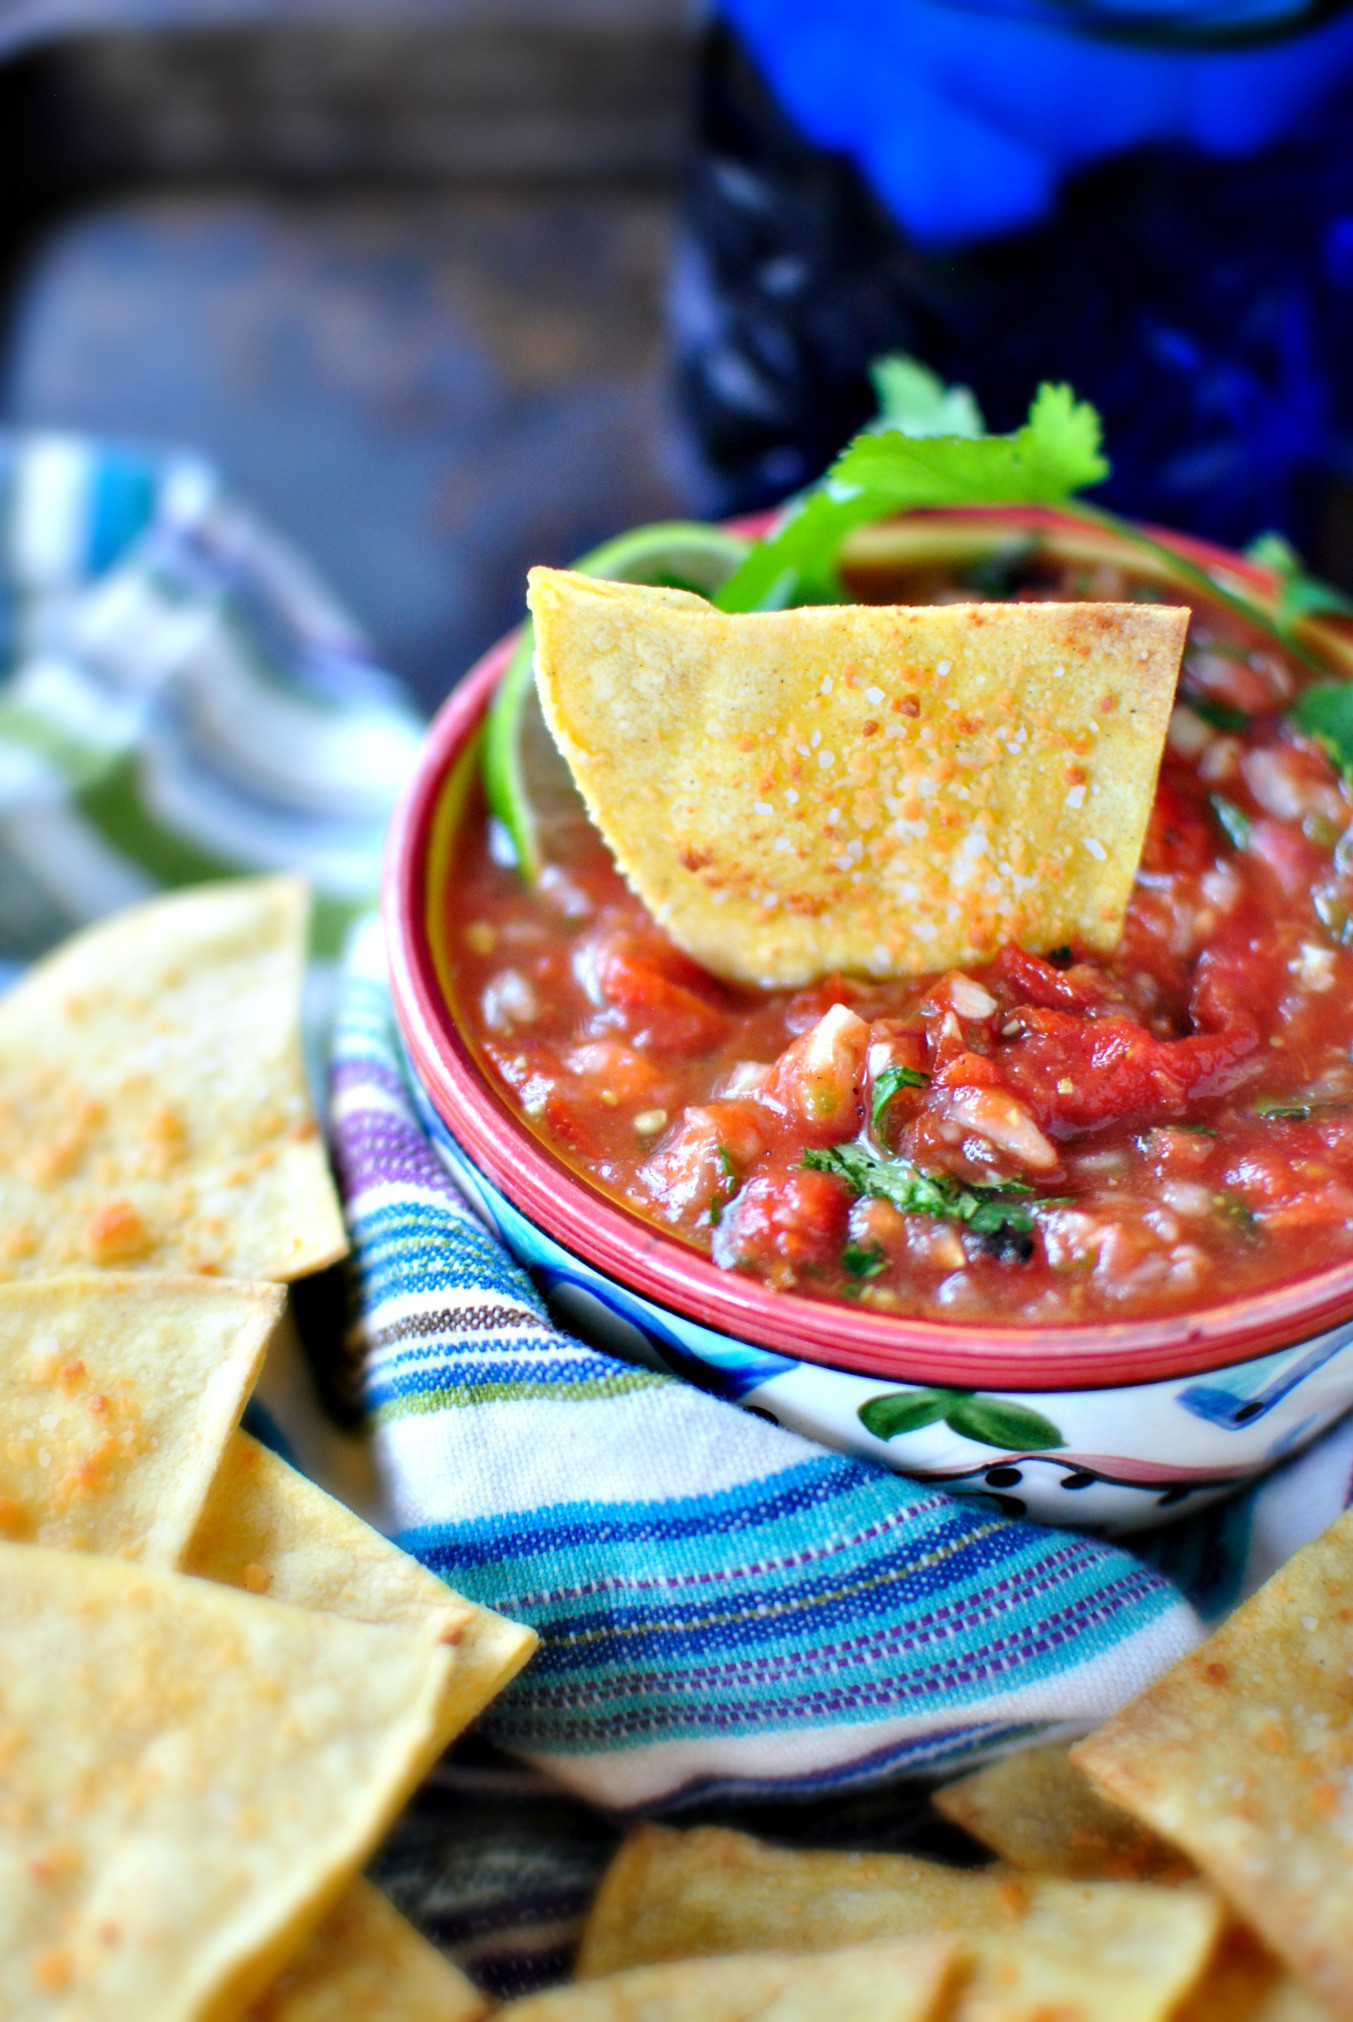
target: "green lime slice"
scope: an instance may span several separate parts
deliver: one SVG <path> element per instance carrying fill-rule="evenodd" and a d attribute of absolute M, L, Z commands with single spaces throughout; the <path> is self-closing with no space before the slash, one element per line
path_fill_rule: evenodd
<path fill-rule="evenodd" d="M 528 618 L 489 709 L 483 752 L 483 775 L 488 806 L 511 840 L 520 872 L 529 884 L 537 883 L 543 864 L 568 857 L 569 839 L 588 818 L 568 768 L 551 737 L 540 709 L 534 678 L 532 626 Z M 711 596 L 733 573 L 748 553 L 749 543 L 713 525 L 671 521 L 635 529 L 602 544 L 573 565 L 578 571 L 611 580 L 672 586 Z"/>

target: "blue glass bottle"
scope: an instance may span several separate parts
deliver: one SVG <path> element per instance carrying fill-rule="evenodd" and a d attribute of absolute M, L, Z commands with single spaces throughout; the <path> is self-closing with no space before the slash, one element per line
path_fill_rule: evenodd
<path fill-rule="evenodd" d="M 1064 377 L 1102 409 L 1115 475 L 1101 496 L 1121 510 L 1237 543 L 1277 527 L 1330 573 L 1353 573 L 1353 4 L 1296 7 L 1281 0 L 1129 0 L 727 0 L 705 43 L 698 140 L 673 275 L 673 321 L 682 403 L 701 453 L 716 510 L 763 504 L 813 477 L 872 408 L 867 361 L 886 349 L 909 349 L 945 377 L 971 384 L 992 428 L 1016 426 L 1039 379 Z"/>

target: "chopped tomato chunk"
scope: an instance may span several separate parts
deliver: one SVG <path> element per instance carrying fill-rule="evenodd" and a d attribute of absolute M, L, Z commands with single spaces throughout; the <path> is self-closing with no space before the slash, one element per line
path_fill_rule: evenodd
<path fill-rule="evenodd" d="M 833 1176 L 793 1166 L 757 1174 L 747 1184 L 720 1222 L 715 1244 L 716 1259 L 722 1263 L 748 1265 L 777 1263 L 793 1271 L 837 1265 L 846 1239 L 850 1197 L 847 1188 Z"/>
<path fill-rule="evenodd" d="M 847 1006 L 837 1004 L 783 1053 L 762 1093 L 766 1102 L 794 1116 L 805 1130 L 808 1143 L 828 1144 L 853 1135 L 860 1122 L 862 1088 L 869 1042 L 869 1026 Z"/>
<path fill-rule="evenodd" d="M 717 1220 L 724 1206 L 734 1196 L 743 1176 L 764 1149 L 765 1137 L 756 1113 L 748 1103 L 726 1102 L 687 1108 L 674 1131 L 642 1169 L 640 1177 L 667 1220 Z"/>
<path fill-rule="evenodd" d="M 969 1159 L 982 1164 L 994 1162 L 1015 1172 L 1049 1175 L 1060 1166 L 1059 1154 L 1038 1127 L 1028 1106 L 994 1082 L 983 1085 L 964 1085 L 942 1091 L 928 1107 L 943 1140 L 963 1146 Z M 976 1151 L 969 1141 L 978 1140 Z"/>
<path fill-rule="evenodd" d="M 937 1071 L 933 1077 L 934 1086 L 938 1088 L 999 1088 L 1003 1086 L 1001 1074 L 989 1058 L 977 1053 L 966 1051 L 957 1055 Z"/>
<path fill-rule="evenodd" d="M 1017 1001 L 1044 1007 L 1084 1011 L 1106 1001 L 1112 993 L 1110 983 L 1102 971 L 1087 963 L 1076 963 L 1062 970 L 1042 958 L 1015 947 L 1004 949 L 993 966 L 997 974 L 1010 985 Z"/>
<path fill-rule="evenodd" d="M 586 942 L 579 950 L 579 965 L 600 999 L 622 1013 L 634 1045 L 681 1056 L 713 1051 L 729 1031 L 729 1017 L 711 998 L 716 987 L 711 979 L 655 932 L 644 934 L 612 930 Z"/>
<path fill-rule="evenodd" d="M 1060 1011 L 1029 1009 L 1019 1012 L 1020 1038 L 1002 1056 L 1002 1071 L 1045 1129 L 1062 1136 L 1112 1123 L 1145 1123 L 1170 1120 L 1185 1115 L 1191 1097 L 1256 1048 L 1258 1037 L 1252 1024 L 1217 1034 L 1197 1034 L 1175 1042 L 1162 1041 L 1138 1024 L 1117 1016 L 1088 1021 Z"/>

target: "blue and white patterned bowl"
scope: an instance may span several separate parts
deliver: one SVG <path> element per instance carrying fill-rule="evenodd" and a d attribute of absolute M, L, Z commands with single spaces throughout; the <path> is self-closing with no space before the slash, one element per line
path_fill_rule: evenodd
<path fill-rule="evenodd" d="M 557 1322 L 601 1350 L 680 1376 L 815 1440 L 957 1493 L 983 1496 L 1007 1513 L 1054 1523 L 1122 1531 L 1145 1528 L 1192 1511 L 1306 1444 L 1348 1409 L 1353 1397 L 1353 1321 L 1282 1351 L 1205 1374 L 1107 1390 L 985 1391 L 896 1384 L 793 1358 L 721 1334 L 640 1295 L 573 1254 L 523 1215 L 477 1168 L 415 1081 L 421 1116 L 441 1159 L 484 1220 L 532 1275 Z"/>
<path fill-rule="evenodd" d="M 491 1087 L 458 1023 L 439 901 L 454 867 L 458 828 L 486 704 L 513 648 L 510 639 L 491 652 L 454 692 L 431 728 L 419 771 L 393 828 L 384 905 L 395 1007 L 424 1120 L 443 1160 L 494 1230 L 537 1279 L 559 1321 L 603 1350 L 666 1369 L 829 1446 L 1041 1520 L 1125 1531 L 1162 1523 L 1252 1478 L 1310 1441 L 1353 1404 L 1353 1266 L 1346 1265 L 1220 1307 L 1159 1320 L 1054 1329 L 926 1322 L 776 1292 L 715 1265 L 609 1199 L 545 1148 Z M 1047 544 L 1075 554 L 1103 538 L 1047 513 L 926 516 L 923 533 L 933 558 L 937 530 L 953 522 L 971 559 L 975 532 L 994 543 L 1035 526 Z M 1266 580 L 1240 559 L 1181 539 L 1193 563 Z"/>

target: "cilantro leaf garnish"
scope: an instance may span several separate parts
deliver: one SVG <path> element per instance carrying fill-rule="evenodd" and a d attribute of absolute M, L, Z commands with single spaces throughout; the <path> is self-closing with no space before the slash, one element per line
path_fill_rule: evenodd
<path fill-rule="evenodd" d="M 1323 615 L 1353 618 L 1353 600 L 1333 586 L 1309 574 L 1297 552 L 1283 536 L 1274 531 L 1259 536 L 1245 551 L 1249 559 L 1272 571 L 1279 579 L 1280 587 L 1275 619 L 1279 629 L 1291 632 L 1302 617 Z"/>
<path fill-rule="evenodd" d="M 901 1089 L 917 1089 L 928 1085 L 931 1077 L 923 1071 L 900 1064 L 893 1064 L 882 1070 L 873 1084 L 871 1112 L 874 1130 L 879 1129 L 885 1112 L 893 1096 Z"/>
<path fill-rule="evenodd" d="M 1034 1228 L 1034 1208 L 1051 1204 L 1046 1200 L 1030 1199 L 1034 1189 L 1016 1180 L 993 1186 L 968 1185 L 948 1175 L 928 1173 L 901 1155 L 885 1156 L 864 1143 L 857 1141 L 804 1152 L 804 1166 L 839 1177 L 859 1196 L 884 1199 L 904 1213 L 917 1213 L 958 1220 L 977 1234 L 993 1234 L 1008 1229 L 1026 1233 Z"/>
<path fill-rule="evenodd" d="M 1181 690 L 1181 699 L 1188 709 L 1211 727 L 1223 733 L 1242 734 L 1249 729 L 1252 719 L 1242 710 L 1209 697 L 1202 697 Z"/>
<path fill-rule="evenodd" d="M 852 529 L 901 512 L 929 507 L 1010 504 L 1063 504 L 1081 489 L 1107 478 L 1110 468 L 1100 452 L 1100 420 L 1091 404 L 1077 401 L 1069 387 L 1043 384 L 1033 401 L 1026 425 L 1006 436 L 957 432 L 955 419 L 966 431 L 981 420 L 975 409 L 945 405 L 933 388 L 922 387 L 912 361 L 893 359 L 880 364 L 879 381 L 885 404 L 882 428 L 875 424 L 854 438 L 820 483 L 793 503 L 775 531 L 755 547 L 714 599 L 719 608 L 732 612 L 785 608 L 792 604 L 838 601 L 844 596 L 835 565 L 843 542 Z M 953 432 L 939 435 L 927 431 L 942 415 Z"/>
<path fill-rule="evenodd" d="M 1255 1102 L 1254 1107 L 1256 1115 L 1269 1120 L 1309 1120 L 1313 1118 L 1341 1112 L 1347 1108 L 1347 1104 L 1336 1099 L 1313 1096 L 1308 1098 L 1294 1097 L 1260 1097 Z"/>
<path fill-rule="evenodd" d="M 737 1166 L 727 1148 L 721 1143 L 716 1146 L 716 1152 L 724 1177 L 719 1187 L 710 1199 L 708 1210 L 710 1225 L 717 1228 L 721 1222 L 724 1209 L 731 1204 L 739 1189 L 739 1178 Z"/>
<path fill-rule="evenodd" d="M 1280 578 L 1276 601 L 1221 579 L 1147 531 L 1076 496 L 1109 476 L 1098 412 L 1065 385 L 1041 384 L 1024 427 L 1005 435 L 989 435 L 969 389 L 945 385 L 915 360 L 899 355 L 877 360 L 872 370 L 881 408 L 875 420 L 853 439 L 822 479 L 791 501 L 769 536 L 754 546 L 713 600 L 727 612 L 783 609 L 791 605 L 839 601 L 846 596 L 836 568 L 843 543 L 854 529 L 899 513 L 929 508 L 1027 504 L 1054 506 L 1138 548 L 1170 579 L 1231 610 L 1318 674 L 1329 672 L 1318 651 L 1300 635 L 1300 620 L 1317 615 L 1353 616 L 1353 600 L 1305 573 L 1293 549 L 1277 535 L 1264 536 L 1249 553 Z M 1353 735 L 1339 741 L 1353 771 Z M 1214 720 L 1206 703 L 1197 712 Z"/>
<path fill-rule="evenodd" d="M 1229 1225 L 1234 1232 L 1240 1234 L 1250 1234 L 1257 1228 L 1257 1219 L 1252 1209 L 1239 1195 L 1224 1189 L 1213 1195 L 1214 1211 L 1220 1220 Z"/>
<path fill-rule="evenodd" d="M 1338 681 L 1314 684 L 1303 691 L 1289 711 L 1290 718 L 1302 732 L 1321 744 L 1334 764 L 1347 775 L 1353 776 L 1353 682 Z"/>
<path fill-rule="evenodd" d="M 878 413 L 871 426 L 875 432 L 892 428 L 914 438 L 945 436 L 976 439 L 986 435 L 985 421 L 970 389 L 964 386 L 948 386 L 930 369 L 903 353 L 877 358 L 869 370 L 878 400 Z"/>
<path fill-rule="evenodd" d="M 848 1245 L 842 1253 L 842 1265 L 847 1274 L 855 1280 L 863 1281 L 879 1275 L 885 1269 L 886 1259 L 882 1250 L 876 1247 Z"/>

